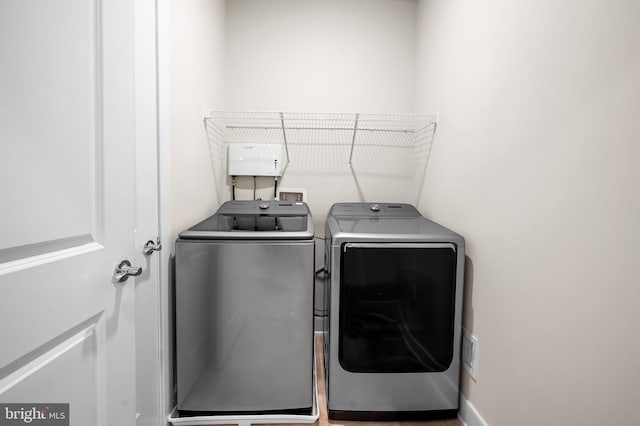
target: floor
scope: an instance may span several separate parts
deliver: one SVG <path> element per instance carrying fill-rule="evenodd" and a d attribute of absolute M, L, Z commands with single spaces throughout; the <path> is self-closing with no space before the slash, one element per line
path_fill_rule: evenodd
<path fill-rule="evenodd" d="M 323 347 L 322 342 L 322 335 L 316 334 L 316 361 L 318 380 L 318 402 L 320 409 L 320 418 L 312 425 L 319 426 L 362 426 L 366 425 L 371 426 L 460 426 L 461 422 L 457 419 L 425 421 L 379 422 L 364 422 L 333 420 L 329 420 L 327 415 L 324 370 L 322 365 L 323 355 L 322 351 Z M 276 425 L 279 426 L 293 426 L 291 425 Z M 308 425 L 294 425 L 297 426 L 310 426 Z"/>

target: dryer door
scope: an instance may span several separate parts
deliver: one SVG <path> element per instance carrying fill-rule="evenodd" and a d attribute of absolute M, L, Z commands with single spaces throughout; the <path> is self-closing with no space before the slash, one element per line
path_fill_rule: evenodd
<path fill-rule="evenodd" d="M 456 269 L 456 245 L 447 243 L 345 243 L 342 247 L 340 271 L 339 346 L 338 358 L 342 368 L 349 372 L 366 373 L 440 372 L 448 369 L 453 357 Z"/>

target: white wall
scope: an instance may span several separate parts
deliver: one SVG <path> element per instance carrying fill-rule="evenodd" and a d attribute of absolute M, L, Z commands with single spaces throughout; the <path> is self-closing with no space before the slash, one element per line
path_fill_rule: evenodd
<path fill-rule="evenodd" d="M 412 111 L 414 102 L 415 34 L 416 0 L 233 0 L 227 2 L 226 29 L 226 56 L 225 109 L 239 111 L 350 112 L 385 113 L 404 113 Z M 309 149 L 292 147 L 290 164 L 280 184 L 284 187 L 302 187 L 308 191 L 308 201 L 312 209 L 318 234 L 324 235 L 323 222 L 331 204 L 338 201 L 353 201 L 362 198 L 348 164 L 349 150 L 335 147 Z M 364 198 L 399 201 L 407 197 L 397 180 L 369 175 L 359 177 Z M 239 181 L 239 197 L 252 197 L 253 180 L 248 178 Z M 257 196 L 269 196 L 268 180 L 262 180 L 264 189 Z"/>
<path fill-rule="evenodd" d="M 418 7 L 417 92 L 416 110 L 438 111 L 440 120 L 424 191 L 422 211 L 465 236 L 468 249 L 468 284 L 464 323 L 479 339 L 478 382 L 463 374 L 463 393 L 491 425 L 571 425 L 637 424 L 640 372 L 635 366 L 640 356 L 640 340 L 637 336 L 637 303 L 640 298 L 640 224 L 640 166 L 640 128 L 637 115 L 640 110 L 640 3 L 632 0 L 598 1 L 567 0 L 563 2 L 494 0 L 481 2 L 423 0 Z"/>
<path fill-rule="evenodd" d="M 640 175 L 640 127 L 635 122 L 640 106 L 640 33 L 637 24 L 640 6 L 635 0 L 539 2 L 492 0 L 478 4 L 454 0 L 400 0 L 209 0 L 174 2 L 172 21 L 172 212 L 175 232 L 210 214 L 228 194 L 215 194 L 208 150 L 200 118 L 202 108 L 242 110 L 405 112 L 439 112 L 440 122 L 422 196 L 421 211 L 465 236 L 469 255 L 464 323 L 481 342 L 477 383 L 463 374 L 463 392 L 491 425 L 578 424 L 635 424 L 635 405 L 640 399 L 640 373 L 633 367 L 640 356 L 640 341 L 636 336 L 635 302 L 640 299 L 639 259 Z M 307 187 L 318 224 L 332 202 L 358 198 L 354 182 L 347 173 L 319 173 L 295 167 L 289 170 L 281 185 Z M 380 190 L 391 194 L 395 186 L 382 184 Z"/>
<path fill-rule="evenodd" d="M 216 152 L 210 153 L 201 118 L 203 109 L 242 111 L 273 111 L 398 113 L 412 111 L 414 102 L 413 89 L 415 63 L 415 0 L 210 0 L 193 0 L 186 2 L 171 2 L 171 123 L 172 239 L 180 231 L 214 212 L 220 203 L 230 198 L 230 184 L 219 186 L 220 179 L 227 179 Z M 362 192 L 365 198 L 402 202 L 407 196 L 406 178 L 398 179 L 367 175 L 359 176 L 360 192 L 347 161 L 344 150 L 300 153 L 294 146 L 291 153 L 292 161 L 280 183 L 281 187 L 301 187 L 307 189 L 318 231 L 322 235 L 324 218 L 332 202 L 359 200 Z M 238 198 L 252 198 L 253 182 L 251 178 L 239 178 Z M 258 179 L 258 198 L 272 195 L 271 179 Z"/>
<path fill-rule="evenodd" d="M 416 0 L 232 0 L 227 2 L 226 108 L 231 110 L 329 112 L 410 112 L 413 107 L 413 88 L 415 41 Z"/>
<path fill-rule="evenodd" d="M 225 0 L 200 0 L 178 1 L 172 0 L 171 4 L 170 43 L 170 115 L 171 211 L 172 233 L 170 241 L 174 241 L 178 233 L 213 213 L 218 206 L 219 196 L 211 183 L 213 176 L 212 162 L 202 119 L 204 109 L 222 108 L 224 101 L 225 4 Z"/>

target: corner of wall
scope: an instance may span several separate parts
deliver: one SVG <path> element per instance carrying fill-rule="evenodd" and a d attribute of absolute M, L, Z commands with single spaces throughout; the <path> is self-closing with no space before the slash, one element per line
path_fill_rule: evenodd
<path fill-rule="evenodd" d="M 460 397 L 460 406 L 458 416 L 459 420 L 463 423 L 464 426 L 488 426 L 488 424 L 482 417 L 475 407 L 467 400 L 465 396 L 461 392 Z"/>

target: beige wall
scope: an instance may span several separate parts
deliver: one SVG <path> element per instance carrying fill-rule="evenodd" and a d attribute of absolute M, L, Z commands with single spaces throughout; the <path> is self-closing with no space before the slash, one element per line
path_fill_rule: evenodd
<path fill-rule="evenodd" d="M 640 358 L 640 339 L 636 335 L 636 303 L 640 298 L 640 226 L 637 222 L 640 215 L 640 126 L 636 123 L 640 105 L 640 3 L 634 0 L 492 1 L 424 0 L 414 1 L 382 0 L 230 0 L 172 1 L 171 32 L 171 194 L 173 235 L 210 214 L 229 193 L 216 194 L 211 161 L 201 119 L 202 109 L 395 112 L 439 112 L 439 126 L 419 207 L 423 213 L 466 236 L 469 261 L 464 323 L 480 340 L 477 383 L 463 374 L 463 393 L 491 425 L 635 424 L 635 405 L 640 399 L 640 374 L 634 363 Z M 350 175 L 293 173 L 290 169 L 282 184 L 307 188 L 319 223 L 331 202 L 358 197 Z M 393 194 L 394 185 L 377 189 Z"/>
<path fill-rule="evenodd" d="M 411 112 L 413 105 L 413 89 L 415 54 L 415 24 L 416 0 L 228 0 L 227 4 L 226 109 L 241 111 L 352 112 Z"/>
<path fill-rule="evenodd" d="M 202 118 L 204 109 L 223 107 L 224 62 L 225 0 L 199 0 L 175 1 L 171 3 L 170 32 L 170 104 L 171 224 L 172 232 L 171 241 L 175 241 L 176 234 L 204 218 L 217 209 L 219 197 L 212 182 L 213 175 L 212 164 Z"/>
<path fill-rule="evenodd" d="M 244 111 L 409 113 L 413 110 L 414 94 L 416 0 L 229 0 L 226 7 L 225 110 Z M 307 190 L 309 204 L 316 223 L 316 234 L 324 235 L 324 220 L 331 205 L 337 201 L 360 201 L 359 184 L 364 198 L 398 202 L 406 198 L 406 179 L 378 179 L 370 174 L 357 176 L 357 183 L 348 165 L 349 147 L 335 147 L 327 144 L 323 147 L 290 147 L 291 163 L 279 184 L 283 187 L 303 188 Z M 239 178 L 239 196 L 252 197 L 252 178 Z M 272 192 L 269 187 L 270 179 L 266 178 L 257 196 L 269 196 Z M 319 138 L 332 135 L 319 133 Z"/>
<path fill-rule="evenodd" d="M 477 2 L 423 0 L 418 6 L 417 110 L 439 112 L 440 122 L 424 189 L 422 212 L 466 236 L 469 260 L 468 284 L 464 323 L 480 339 L 477 383 L 463 373 L 463 392 L 490 425 L 619 425 L 638 424 L 640 338 L 637 331 L 640 294 L 640 124 L 640 3 L 634 0 L 499 1 Z"/>
<path fill-rule="evenodd" d="M 171 2 L 171 204 L 172 240 L 182 230 L 213 213 L 222 202 L 230 198 L 230 187 L 225 170 L 214 170 L 213 164 L 221 162 L 211 156 L 201 118 L 203 109 L 242 111 L 269 111 L 406 113 L 412 111 L 414 101 L 415 25 L 416 0 L 399 1 L 393 0 L 191 0 Z M 332 163 L 330 170 L 314 161 L 318 153 L 298 155 L 293 147 L 292 162 L 278 185 L 306 189 L 319 235 L 323 233 L 323 221 L 332 202 L 358 200 L 360 195 L 348 163 L 348 155 L 330 150 L 319 154 Z M 403 201 L 406 197 L 405 181 L 379 179 L 359 176 L 364 196 L 387 201 Z M 252 196 L 254 181 L 250 178 L 238 178 L 239 198 Z M 259 177 L 257 197 L 268 197 L 273 193 L 271 179 Z"/>

